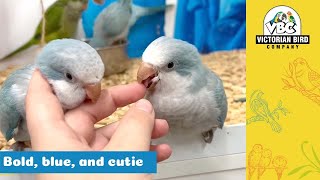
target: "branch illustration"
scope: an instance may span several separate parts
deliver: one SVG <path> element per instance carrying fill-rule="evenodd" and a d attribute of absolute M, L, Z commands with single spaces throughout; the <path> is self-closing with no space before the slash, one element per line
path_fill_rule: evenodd
<path fill-rule="evenodd" d="M 305 151 L 305 150 L 304 146 L 309 143 L 308 141 L 304 141 L 301 145 L 301 150 L 303 154 L 303 156 L 307 159 L 308 163 L 308 164 L 303 165 L 296 168 L 289 172 L 289 176 L 297 173 L 303 170 L 306 170 L 300 175 L 299 179 L 301 179 L 311 173 L 319 173 L 320 175 L 320 160 L 316 152 L 315 151 L 313 146 L 311 145 L 312 152 L 312 156 L 314 159 L 315 160 L 311 160 L 310 156 L 307 156 L 307 154 Z"/>

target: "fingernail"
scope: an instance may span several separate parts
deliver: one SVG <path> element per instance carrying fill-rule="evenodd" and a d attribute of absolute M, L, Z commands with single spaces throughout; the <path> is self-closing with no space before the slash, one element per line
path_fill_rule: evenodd
<path fill-rule="evenodd" d="M 149 113 L 151 113 L 153 110 L 153 108 L 150 102 L 144 99 L 139 100 L 136 104 L 136 106 L 137 108 Z"/>

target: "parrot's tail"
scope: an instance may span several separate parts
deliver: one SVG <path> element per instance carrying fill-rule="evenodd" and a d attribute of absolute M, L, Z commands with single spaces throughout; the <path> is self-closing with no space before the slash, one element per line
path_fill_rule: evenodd
<path fill-rule="evenodd" d="M 19 48 L 3 58 L 3 59 L 11 57 L 26 49 L 35 44 L 36 43 L 32 40 L 29 41 L 25 44 Z"/>

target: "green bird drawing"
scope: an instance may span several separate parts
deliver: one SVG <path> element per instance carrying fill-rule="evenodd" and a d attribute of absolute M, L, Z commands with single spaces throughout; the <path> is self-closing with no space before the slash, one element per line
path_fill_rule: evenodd
<path fill-rule="evenodd" d="M 272 111 L 269 109 L 268 102 L 262 98 L 263 92 L 259 90 L 257 90 L 252 93 L 250 100 L 250 107 L 253 113 L 256 115 L 247 120 L 247 124 L 258 121 L 264 121 L 270 125 L 273 131 L 279 133 L 282 131 L 282 126 L 281 128 L 280 124 L 276 121 L 279 120 L 279 110 L 284 115 L 285 115 L 289 112 L 283 106 L 282 108 L 282 104 L 281 100 L 278 104 L 278 107 Z"/>
<path fill-rule="evenodd" d="M 71 38 L 75 35 L 77 28 L 79 19 L 80 19 L 83 11 L 87 8 L 88 0 L 58 0 L 48 8 L 44 15 L 45 21 L 45 43 L 55 39 L 67 38 Z M 33 37 L 29 41 L 19 48 L 7 56 L 8 57 L 12 56 L 23 50 L 24 50 L 33 45 L 40 43 L 42 31 L 42 25 L 43 21 L 41 21 L 38 26 Z M 94 1 L 99 4 L 104 2 L 99 0 Z"/>

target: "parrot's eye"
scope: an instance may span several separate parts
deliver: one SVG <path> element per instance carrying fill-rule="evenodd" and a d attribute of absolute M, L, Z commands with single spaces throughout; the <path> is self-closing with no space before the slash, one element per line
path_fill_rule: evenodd
<path fill-rule="evenodd" d="M 171 63 L 168 63 L 167 67 L 170 69 L 174 67 L 174 63 L 173 62 L 169 62 Z"/>
<path fill-rule="evenodd" d="M 70 73 L 66 73 L 65 75 L 67 79 L 72 80 L 73 80 L 73 78 L 71 74 Z"/>

